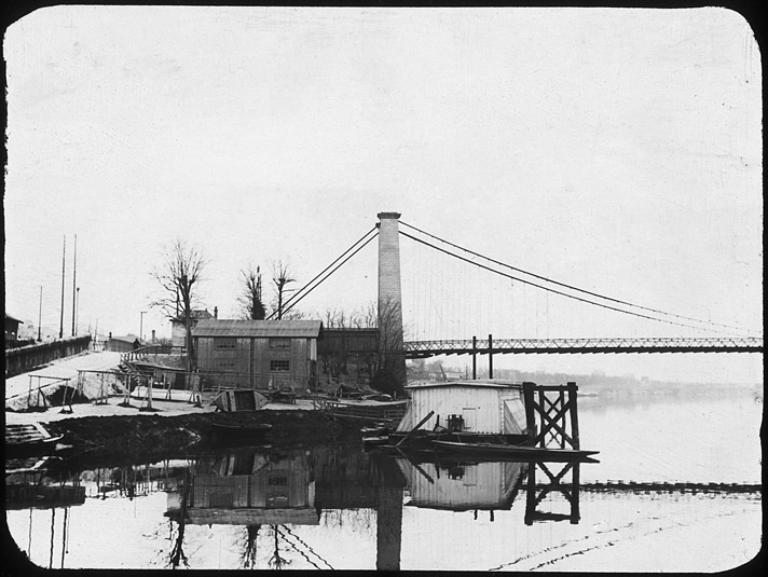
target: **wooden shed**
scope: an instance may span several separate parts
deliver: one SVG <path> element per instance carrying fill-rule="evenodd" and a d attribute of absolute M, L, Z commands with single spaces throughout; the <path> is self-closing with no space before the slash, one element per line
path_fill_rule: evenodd
<path fill-rule="evenodd" d="M 395 431 L 406 432 L 414 428 L 431 411 L 435 412 L 422 427 L 427 431 L 439 426 L 447 427 L 450 420 L 460 423 L 460 430 L 481 435 L 516 435 L 527 434 L 521 384 L 497 380 L 491 381 L 461 381 L 434 383 L 407 386 L 406 390 L 410 396 L 410 402 L 407 410 Z"/>
<path fill-rule="evenodd" d="M 198 321 L 192 332 L 197 356 L 197 365 L 202 378 L 215 385 L 232 386 L 246 386 L 265 389 L 287 386 L 297 389 L 313 388 L 316 378 L 317 341 L 321 328 L 321 320 L 256 320 L 204 319 Z"/>

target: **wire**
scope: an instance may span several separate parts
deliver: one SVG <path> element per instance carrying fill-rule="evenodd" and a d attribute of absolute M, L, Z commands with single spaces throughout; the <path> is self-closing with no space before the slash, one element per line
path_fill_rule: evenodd
<path fill-rule="evenodd" d="M 302 300 L 321 284 L 342 266 L 347 262 L 378 235 L 378 230 L 377 233 L 372 236 L 362 244 L 353 252 L 349 255 L 314 286 L 306 291 L 302 296 L 298 298 L 288 306 L 283 309 L 283 313 L 287 312 Z"/>
<path fill-rule="evenodd" d="M 417 242 L 424 244 L 444 253 L 494 273 L 552 293 L 610 310 L 663 323 L 691 328 L 708 332 L 723 332 L 712 329 L 676 322 L 631 311 L 592 301 L 585 298 L 573 295 L 532 282 L 494 269 L 461 256 L 439 247 L 402 231 L 398 231 L 403 235 Z"/>
<path fill-rule="evenodd" d="M 420 229 L 401 220 L 399 222 L 405 226 L 453 247 L 496 264 L 550 283 L 609 301 L 644 310 L 695 322 L 739 330 L 746 331 L 744 328 L 735 326 L 722 324 L 667 312 L 662 310 L 648 307 L 621 300 L 564 283 L 513 266 L 496 260 L 456 244 Z"/>
<path fill-rule="evenodd" d="M 304 285 L 283 303 L 283 313 L 288 309 L 284 308 L 289 305 L 298 298 L 301 293 L 341 259 L 372 232 L 376 231 L 378 235 L 377 227 L 375 225 L 359 239 L 343 252 L 343 253 L 327 266 L 311 280 Z M 271 319 L 277 312 L 276 310 L 267 317 L 267 320 Z M 375 237 L 375 235 L 365 243 L 365 244 Z"/>

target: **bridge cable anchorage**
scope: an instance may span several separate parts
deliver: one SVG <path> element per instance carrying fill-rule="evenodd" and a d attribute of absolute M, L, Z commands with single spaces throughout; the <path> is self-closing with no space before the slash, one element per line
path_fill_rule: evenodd
<path fill-rule="evenodd" d="M 458 249 L 493 263 L 544 281 L 566 288 L 606 300 L 632 307 L 669 316 L 706 324 L 748 332 L 748 330 L 741 327 L 706 321 L 692 317 L 667 312 L 662 310 L 644 306 L 611 297 L 561 282 L 541 275 L 524 270 L 491 258 L 456 244 L 418 228 L 405 222 L 400 219 L 401 224 L 418 232 Z M 523 282 L 527 282 L 521 279 L 514 279 Z M 407 233 L 400 231 L 404 235 L 408 236 Z M 473 264 L 478 264 L 471 261 L 467 261 Z M 432 245 L 427 245 L 436 248 Z"/>
<path fill-rule="evenodd" d="M 329 272 L 316 284 L 299 297 L 294 298 L 291 303 L 283 308 L 283 313 L 287 312 L 302 300 L 327 279 L 342 266 L 347 262 L 374 239 L 379 235 L 378 230 L 376 230 L 375 234 L 369 237 L 365 242 L 361 244 L 341 262 L 337 265 Z M 269 316 L 271 318 L 275 313 Z M 307 285 L 300 290 L 303 290 Z"/>
<path fill-rule="evenodd" d="M 379 234 L 376 226 L 374 226 L 343 252 L 339 256 L 312 279 L 295 292 L 294 294 L 283 303 L 283 313 L 287 312 L 295 304 L 330 276 L 338 267 L 303 295 L 300 294 L 332 267 L 356 246 L 364 240 L 369 235 L 373 232 L 376 233 L 366 241 L 363 245 L 364 246 Z M 265 318 L 269 320 L 278 313 L 275 311 Z M 340 266 L 349 260 L 357 251 L 339 265 Z"/>
<path fill-rule="evenodd" d="M 409 234 L 403 231 L 398 231 L 403 235 L 415 241 L 426 245 L 455 258 L 462 260 L 480 268 L 525 284 L 575 300 L 618 312 L 634 316 L 668 324 L 685 327 L 708 332 L 722 333 L 723 331 L 715 329 L 710 329 L 685 323 L 681 323 L 615 307 L 564 292 L 529 281 L 497 270 L 446 250 Z"/>

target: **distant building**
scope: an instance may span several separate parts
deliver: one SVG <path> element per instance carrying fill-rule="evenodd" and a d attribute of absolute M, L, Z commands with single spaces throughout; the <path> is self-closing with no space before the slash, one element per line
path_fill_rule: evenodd
<path fill-rule="evenodd" d="M 172 328 L 171 344 L 173 348 L 182 349 L 186 348 L 186 334 L 185 321 L 183 317 L 179 317 L 171 319 L 171 330 Z M 212 314 L 206 309 L 195 309 L 191 311 L 191 320 L 192 328 L 196 327 L 197 322 L 201 320 L 216 318 L 217 314 Z M 216 308 L 213 312 L 217 313 Z"/>
<path fill-rule="evenodd" d="M 23 322 L 5 313 L 4 335 L 5 345 L 6 347 L 14 345 L 18 338 L 18 333 L 19 325 Z"/>
<path fill-rule="evenodd" d="M 318 320 L 243 320 L 209 319 L 198 320 L 192 332 L 200 377 L 211 385 L 232 386 L 248 386 L 254 388 L 277 388 L 288 386 L 296 390 L 303 390 L 316 387 L 317 341 L 323 324 Z"/>
<path fill-rule="evenodd" d="M 114 336 L 110 334 L 107 343 L 107 350 L 117 352 L 130 352 L 134 350 L 134 344 L 138 338 L 136 335 L 130 334 L 119 336 Z"/>
<path fill-rule="evenodd" d="M 321 387 L 328 385 L 335 388 L 342 384 L 363 385 L 369 385 L 374 371 L 378 353 L 378 328 L 324 328 L 318 342 L 318 381 Z"/>

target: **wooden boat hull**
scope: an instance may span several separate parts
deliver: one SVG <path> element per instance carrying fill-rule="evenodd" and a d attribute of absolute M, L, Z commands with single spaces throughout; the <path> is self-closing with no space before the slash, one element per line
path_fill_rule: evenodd
<path fill-rule="evenodd" d="M 62 440 L 65 435 L 52 435 L 41 425 L 37 423 L 29 425 L 6 425 L 5 440 L 5 450 L 7 456 L 28 456 L 41 455 L 53 453 L 56 449 L 57 442 Z"/>
<path fill-rule="evenodd" d="M 511 456 L 529 459 L 540 459 L 550 461 L 582 459 L 598 453 L 598 451 L 591 451 L 528 446 L 486 443 L 466 443 L 436 440 L 432 443 L 437 450 L 449 453 L 485 456 Z"/>
<path fill-rule="evenodd" d="M 216 436 L 230 440 L 237 440 L 239 439 L 248 440 L 261 437 L 272 429 L 272 425 L 265 423 L 256 423 L 244 425 L 234 425 L 219 423 L 212 423 L 212 431 Z"/>

